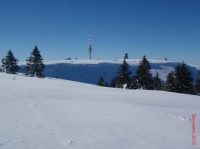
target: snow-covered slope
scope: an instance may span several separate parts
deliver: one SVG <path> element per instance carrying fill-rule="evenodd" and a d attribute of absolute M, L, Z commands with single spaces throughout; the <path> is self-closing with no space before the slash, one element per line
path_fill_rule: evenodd
<path fill-rule="evenodd" d="M 100 76 L 104 77 L 104 78 L 109 84 L 113 77 L 117 75 L 116 72 L 119 68 L 122 63 L 123 59 L 119 60 L 73 60 L 53 61 L 49 61 L 45 62 L 46 67 L 45 68 L 45 76 L 49 77 L 58 78 L 76 81 L 87 83 L 96 84 Z M 150 70 L 154 77 L 158 71 L 158 73 L 160 78 L 164 81 L 165 81 L 168 74 L 178 63 L 179 62 L 173 62 L 161 60 L 150 60 L 151 65 L 152 69 Z M 138 59 L 128 59 L 127 61 L 130 66 L 130 69 L 134 75 L 140 60 Z M 188 66 L 193 74 L 195 80 L 197 73 L 197 67 L 192 66 Z M 20 63 L 21 67 L 20 72 L 25 72 L 24 67 L 25 63 L 21 62 L 23 63 Z"/>
<path fill-rule="evenodd" d="M 198 149 L 200 145 L 200 96 L 188 95 L 158 91 L 132 90 L 128 90 L 100 87 L 93 85 L 58 79 L 42 79 L 18 76 L 13 80 L 14 75 L 9 75 L 0 73 L 0 149 L 93 149 L 193 149 Z M 195 132 L 197 145 L 192 145 L 192 114 L 196 114 Z"/>

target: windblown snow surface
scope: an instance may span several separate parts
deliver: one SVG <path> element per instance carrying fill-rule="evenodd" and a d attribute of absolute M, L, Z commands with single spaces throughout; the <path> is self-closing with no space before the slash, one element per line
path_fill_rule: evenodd
<path fill-rule="evenodd" d="M 44 72 L 45 76 L 50 77 L 63 79 L 81 82 L 85 83 L 96 84 L 101 75 L 109 84 L 111 82 L 112 78 L 116 76 L 117 75 L 117 71 L 122 63 L 123 59 L 118 59 L 120 60 L 71 60 L 49 61 L 45 61 L 45 68 Z M 162 60 L 150 60 L 150 63 L 152 68 L 150 71 L 154 77 L 155 76 L 157 72 L 162 81 L 165 81 L 167 76 L 170 71 L 174 70 L 174 69 L 178 63 L 179 62 L 174 62 Z M 130 67 L 129 67 L 132 72 L 132 75 L 134 75 L 137 68 L 141 59 L 128 59 L 126 60 Z M 194 81 L 196 80 L 197 72 L 198 67 L 187 65 L 191 71 L 193 75 Z M 21 73 L 25 73 L 25 71 L 24 67 L 26 63 L 25 62 L 21 62 L 18 64 L 22 67 L 20 67 L 20 71 Z"/>
<path fill-rule="evenodd" d="M 0 73 L 0 149 L 194 149 L 200 149 L 200 97 L 191 95 L 180 94 L 160 91 L 130 90 L 101 87 L 93 85 L 58 79 L 47 78 L 43 79 L 19 76 Z M 196 145 L 192 145 L 192 114 L 196 114 L 195 132 L 196 138 Z"/>

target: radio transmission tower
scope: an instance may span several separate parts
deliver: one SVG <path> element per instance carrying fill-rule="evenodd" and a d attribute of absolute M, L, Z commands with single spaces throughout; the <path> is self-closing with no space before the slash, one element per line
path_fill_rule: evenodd
<path fill-rule="evenodd" d="M 88 50 L 89 54 L 89 59 L 91 59 L 92 48 L 91 43 L 91 33 L 89 33 L 89 46 Z"/>

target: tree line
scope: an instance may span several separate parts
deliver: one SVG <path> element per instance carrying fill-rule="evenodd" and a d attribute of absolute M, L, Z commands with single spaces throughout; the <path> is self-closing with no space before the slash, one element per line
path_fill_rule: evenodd
<path fill-rule="evenodd" d="M 108 82 L 105 82 L 103 77 L 100 77 L 97 83 L 97 85 L 110 87 L 123 88 L 135 89 L 158 90 L 162 90 L 172 92 L 182 93 L 189 94 L 200 94 L 200 71 L 199 69 L 198 74 L 196 82 L 193 85 L 193 79 L 192 74 L 190 70 L 185 64 L 184 61 L 181 65 L 180 63 L 176 66 L 174 70 L 169 73 L 165 82 L 162 82 L 157 72 L 155 77 L 154 78 L 150 72 L 151 66 L 149 62 L 146 58 L 146 56 L 143 56 L 135 73 L 135 75 L 132 75 L 132 73 L 129 68 L 129 66 L 125 60 L 129 58 L 127 52 L 124 57 L 123 63 L 120 66 L 117 72 L 117 74 L 111 81 L 109 85 Z M 30 57 L 26 59 L 26 64 L 25 68 L 27 77 L 28 76 L 30 76 L 45 77 L 43 73 L 45 66 L 43 63 L 43 59 L 37 46 L 36 45 L 30 55 Z M 1 71 L 8 73 L 15 74 L 19 71 L 20 67 L 18 65 L 18 60 L 14 55 L 10 49 L 7 54 L 2 60 L 2 69 Z"/>
<path fill-rule="evenodd" d="M 129 66 L 126 61 L 127 57 L 127 55 L 125 55 L 123 62 L 120 66 L 117 72 L 117 74 L 111 81 L 109 85 L 107 84 L 109 83 L 105 82 L 103 77 L 101 76 L 98 81 L 97 85 L 110 87 L 119 88 L 137 89 L 156 90 L 162 90 L 166 91 L 173 92 L 188 94 L 199 94 L 200 92 L 200 70 L 199 70 L 196 82 L 193 85 L 193 79 L 192 74 L 190 70 L 183 61 L 180 65 L 180 63 L 176 66 L 174 70 L 169 73 L 165 82 L 162 82 L 160 78 L 159 77 L 158 73 L 157 73 L 154 78 L 150 72 L 151 66 L 149 62 L 146 57 L 147 56 L 143 56 L 142 60 L 141 60 L 137 69 L 134 76 L 132 73 L 129 68 Z"/>
<path fill-rule="evenodd" d="M 35 46 L 35 47 L 31 53 L 30 57 L 26 59 L 26 64 L 25 68 L 26 72 L 26 75 L 29 76 L 45 77 L 43 73 L 45 66 L 43 63 L 43 59 L 37 46 Z M 15 57 L 11 50 L 9 50 L 7 54 L 2 60 L 2 70 L 0 71 L 12 74 L 16 74 L 19 71 L 20 67 L 18 65 L 18 59 L 16 58 Z"/>

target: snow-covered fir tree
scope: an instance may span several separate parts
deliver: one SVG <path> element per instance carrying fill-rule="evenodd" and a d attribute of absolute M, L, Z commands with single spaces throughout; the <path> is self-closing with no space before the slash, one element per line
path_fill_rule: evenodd
<path fill-rule="evenodd" d="M 121 85 L 127 84 L 128 89 L 132 81 L 130 76 L 132 72 L 129 70 L 129 66 L 126 61 L 126 59 L 124 59 L 123 62 L 117 72 L 118 75 L 116 77 L 116 86 L 120 88 L 124 87 Z"/>
<path fill-rule="evenodd" d="M 160 78 L 159 77 L 158 72 L 155 77 L 153 79 L 153 89 L 156 90 L 162 90 L 162 83 Z"/>
<path fill-rule="evenodd" d="M 44 72 L 45 65 L 43 63 L 43 59 L 41 55 L 39 50 L 38 49 L 36 45 L 35 47 L 31 53 L 31 55 L 26 61 L 27 63 L 25 68 L 27 72 L 27 75 L 35 76 L 40 77 L 44 77 L 43 70 Z"/>
<path fill-rule="evenodd" d="M 2 65 L 3 71 L 7 73 L 16 74 L 18 72 L 19 68 L 18 64 L 17 66 L 18 61 L 17 58 L 15 58 L 11 50 L 9 50 L 7 56 L 4 56 L 6 57 L 2 59 Z"/>
<path fill-rule="evenodd" d="M 153 89 L 153 85 L 152 74 L 150 72 L 151 67 L 149 62 L 146 58 L 146 56 L 143 56 L 142 60 L 141 60 L 139 65 L 136 71 L 136 75 L 134 77 L 134 83 L 138 83 L 136 84 L 137 86 L 137 88 L 148 89 L 148 90 Z"/>
<path fill-rule="evenodd" d="M 175 92 L 175 82 L 174 73 L 172 70 L 168 75 L 166 80 L 164 84 L 164 90 L 167 91 L 171 92 Z"/>

